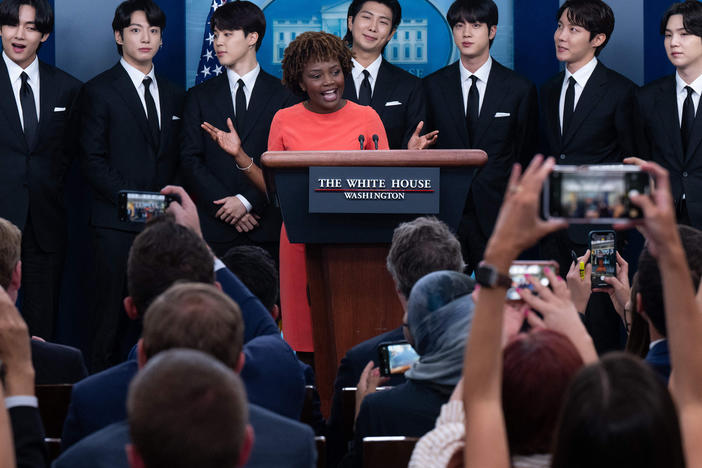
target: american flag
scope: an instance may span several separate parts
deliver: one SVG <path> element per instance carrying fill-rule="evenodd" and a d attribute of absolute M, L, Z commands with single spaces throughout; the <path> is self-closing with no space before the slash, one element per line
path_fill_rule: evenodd
<path fill-rule="evenodd" d="M 201 50 L 201 55 L 197 70 L 195 82 L 199 84 L 214 76 L 217 76 L 224 72 L 224 67 L 221 66 L 214 51 L 214 35 L 210 29 L 210 21 L 213 13 L 221 6 L 228 2 L 225 0 L 219 1 L 213 0 L 212 1 L 204 29 L 203 42 Z"/>

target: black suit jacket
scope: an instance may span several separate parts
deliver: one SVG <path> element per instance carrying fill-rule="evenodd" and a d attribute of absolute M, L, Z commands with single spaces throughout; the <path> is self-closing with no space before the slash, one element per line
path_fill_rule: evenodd
<path fill-rule="evenodd" d="M 389 143 L 390 149 L 406 149 L 409 141 L 419 122 L 425 120 L 426 109 L 425 98 L 422 91 L 421 80 L 408 72 L 382 59 L 376 80 L 370 105 L 379 115 L 385 128 Z M 356 90 L 352 75 L 350 72 L 346 77 L 343 97 L 354 102 L 358 102 Z M 423 133 L 432 130 L 425 125 Z"/>
<path fill-rule="evenodd" d="M 543 153 L 556 156 L 558 164 L 578 165 L 583 164 L 618 163 L 628 155 L 634 155 L 633 108 L 636 85 L 629 79 L 598 62 L 583 91 L 575 108 L 572 121 L 565 135 L 561 138 L 559 111 L 559 103 L 565 72 L 561 72 L 549 80 L 541 89 L 541 120 L 543 127 Z"/>
<path fill-rule="evenodd" d="M 677 206 L 685 193 L 686 205 L 692 226 L 702 230 L 702 144 L 702 119 L 698 110 L 687 154 L 683 154 L 676 95 L 676 83 L 674 74 L 655 81 L 641 88 L 636 97 L 637 107 L 637 140 L 642 158 L 654 160 L 668 170 L 674 199 Z"/>
<path fill-rule="evenodd" d="M 424 87 L 427 98 L 428 128 L 440 130 L 435 148 L 449 149 L 472 148 L 485 150 L 488 156 L 486 165 L 476 170 L 472 182 L 471 191 L 482 231 L 486 238 L 490 236 L 500 207 L 512 165 L 516 162 L 531 160 L 535 145 L 534 135 L 537 127 L 537 95 L 535 86 L 529 81 L 513 71 L 493 60 L 473 143 L 469 142 L 460 77 L 459 62 L 454 63 L 435 72 L 424 79 Z"/>
<path fill-rule="evenodd" d="M 266 195 L 257 190 L 249 181 L 246 175 L 236 168 L 234 158 L 222 150 L 199 126 L 205 121 L 220 129 L 227 130 L 226 118 L 235 119 L 230 83 L 226 72 L 190 89 L 186 97 L 181 155 L 183 174 L 187 189 L 198 205 L 203 233 L 207 241 L 226 242 L 234 240 L 239 235 L 245 235 L 254 242 L 278 241 L 281 221 L 279 210 L 267 203 Z M 278 110 L 299 101 L 281 84 L 280 80 L 261 70 L 254 85 L 247 109 L 245 122 L 242 129 L 238 132 L 245 152 L 254 160 L 255 164 L 260 165 L 260 156 L 267 150 L 269 129 L 273 117 Z M 212 201 L 239 194 L 243 195 L 252 205 L 253 211 L 261 215 L 260 226 L 249 233 L 239 234 L 235 228 L 214 216 L 221 205 L 215 205 Z"/>
<path fill-rule="evenodd" d="M 151 140 L 146 114 L 138 94 L 127 72 L 118 62 L 114 67 L 102 73 L 85 84 L 82 100 L 82 131 L 80 140 L 83 156 L 83 172 L 93 191 L 91 211 L 91 222 L 93 226 L 130 231 L 139 231 L 143 225 L 119 220 L 117 212 L 118 191 L 125 190 L 158 191 L 166 185 L 175 181 L 179 161 L 178 146 L 184 94 L 181 89 L 157 75 L 156 80 L 158 86 L 161 118 L 160 140 L 156 146 Z"/>
<path fill-rule="evenodd" d="M 23 406 L 18 406 L 10 409 L 9 414 L 13 435 L 16 458 L 18 468 L 43 468 L 48 466 L 48 458 L 44 441 L 44 430 L 38 408 Z"/>
<path fill-rule="evenodd" d="M 54 67 L 39 61 L 40 91 L 39 124 L 35 147 L 29 148 L 25 140 L 15 99 L 4 60 L 0 60 L 0 217 L 7 219 L 23 230 L 28 216 L 31 214 L 37 240 L 41 248 L 48 252 L 60 250 L 66 239 L 66 226 L 63 190 L 65 175 L 75 153 L 75 118 L 78 114 L 74 108 L 81 84 L 77 79 Z"/>
<path fill-rule="evenodd" d="M 83 379 L 88 375 L 82 354 L 80 350 L 72 347 L 54 343 L 44 342 L 36 340 L 31 340 L 31 350 L 33 366 L 35 370 L 35 385 L 54 384 L 73 384 Z"/>

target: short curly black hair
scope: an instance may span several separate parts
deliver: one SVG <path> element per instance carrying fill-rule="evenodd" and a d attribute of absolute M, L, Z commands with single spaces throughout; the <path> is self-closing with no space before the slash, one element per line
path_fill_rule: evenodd
<path fill-rule="evenodd" d="M 297 95 L 306 95 L 300 86 L 302 74 L 306 65 L 311 62 L 318 62 L 338 60 L 344 75 L 348 74 L 352 68 L 352 53 L 344 41 L 335 35 L 324 32 L 306 32 L 301 34 L 289 44 L 284 53 L 282 64 L 283 77 L 282 81 L 285 86 Z"/>

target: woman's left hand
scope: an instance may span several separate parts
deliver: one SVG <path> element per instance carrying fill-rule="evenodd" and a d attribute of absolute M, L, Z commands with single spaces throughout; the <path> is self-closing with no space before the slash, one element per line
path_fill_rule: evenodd
<path fill-rule="evenodd" d="M 408 143 L 408 149 L 413 150 L 418 150 L 425 149 L 433 145 L 436 141 L 438 137 L 438 130 L 435 130 L 424 135 L 420 136 L 420 133 L 424 125 L 424 121 L 420 121 Z"/>

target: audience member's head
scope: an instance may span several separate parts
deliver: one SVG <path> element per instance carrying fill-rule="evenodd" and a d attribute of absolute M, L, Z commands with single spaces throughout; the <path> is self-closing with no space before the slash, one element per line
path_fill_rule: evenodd
<path fill-rule="evenodd" d="M 550 453 L 559 412 L 562 405 L 567 388 L 576 372 L 583 366 L 583 361 L 575 347 L 568 338 L 554 331 L 545 329 L 533 329 L 528 333 L 517 334 L 503 351 L 503 367 L 502 400 L 509 446 L 512 455 L 529 455 Z"/>
<path fill-rule="evenodd" d="M 0 286 L 5 289 L 12 300 L 16 302 L 17 296 L 17 292 L 20 286 L 21 276 L 21 243 L 22 235 L 20 230 L 12 223 L 6 219 L 0 218 Z"/>
<path fill-rule="evenodd" d="M 626 466 L 675 468 L 684 466 L 681 437 L 675 406 L 661 378 L 640 359 L 625 353 L 613 353 L 604 357 L 598 362 L 583 368 L 576 376 L 567 392 L 557 429 L 555 447 L 551 466 L 555 468 L 616 467 Z"/>
<path fill-rule="evenodd" d="M 157 355 L 139 372 L 130 385 L 127 404 L 129 426 L 132 443 L 127 451 L 132 468 L 223 468 L 245 466 L 253 443 L 253 430 L 248 424 L 248 408 L 244 385 L 237 375 L 217 360 L 199 351 L 184 349 L 174 349 Z"/>
<path fill-rule="evenodd" d="M 663 337 L 667 337 L 667 331 L 663 298 L 662 281 L 657 261 L 646 247 L 640 255 L 638 266 L 638 285 L 639 295 L 637 299 L 637 311 L 641 313 L 655 331 Z M 683 247 L 685 251 L 691 275 L 691 280 L 696 290 L 699 286 L 702 275 L 702 231 L 681 224 L 678 228 Z"/>
<path fill-rule="evenodd" d="M 390 250 L 387 257 L 386 266 L 394 280 L 398 292 L 405 300 L 409 297 L 411 289 L 419 279 L 431 272 L 443 270 L 463 271 L 464 267 L 460 243 L 445 223 L 434 217 L 425 216 L 399 225 L 394 231 Z"/>
<path fill-rule="evenodd" d="M 127 283 L 129 295 L 123 303 L 128 314 L 133 318 L 144 313 L 155 298 L 177 281 L 199 282 L 213 284 L 215 280 L 214 267 L 214 259 L 203 239 L 189 229 L 176 223 L 170 215 L 153 218 L 135 239 L 129 253 L 127 272 Z"/>
<path fill-rule="evenodd" d="M 261 9 L 253 3 L 249 1 L 237 1 L 225 3 L 217 8 L 213 14 L 210 21 L 210 25 L 212 32 L 218 31 L 235 31 L 242 30 L 245 37 L 247 37 L 251 34 L 255 34 L 256 39 L 255 46 L 257 52 L 262 44 L 266 29 L 266 21 L 265 16 Z"/>
<path fill-rule="evenodd" d="M 144 319 L 142 336 L 139 352 L 140 366 L 160 352 L 174 348 L 196 349 L 212 356 L 238 373 L 243 366 L 243 342 L 244 322 L 238 305 L 224 293 L 214 286 L 201 283 L 180 283 L 172 286 L 152 303 Z"/>
<path fill-rule="evenodd" d="M 271 313 L 276 319 L 279 314 L 279 309 L 277 304 L 279 296 L 278 274 L 275 262 L 269 253 L 261 247 L 250 245 L 232 247 L 221 259 L 228 269 L 238 277 L 244 284 L 261 302 Z"/>
<path fill-rule="evenodd" d="M 465 274 L 454 271 L 436 271 L 421 278 L 412 289 L 404 319 L 403 330 L 407 339 L 420 357 L 405 375 L 412 380 L 422 380 L 444 385 L 455 385 L 461 377 L 464 347 L 471 327 L 474 305 L 471 294 L 474 288 L 474 281 Z"/>

